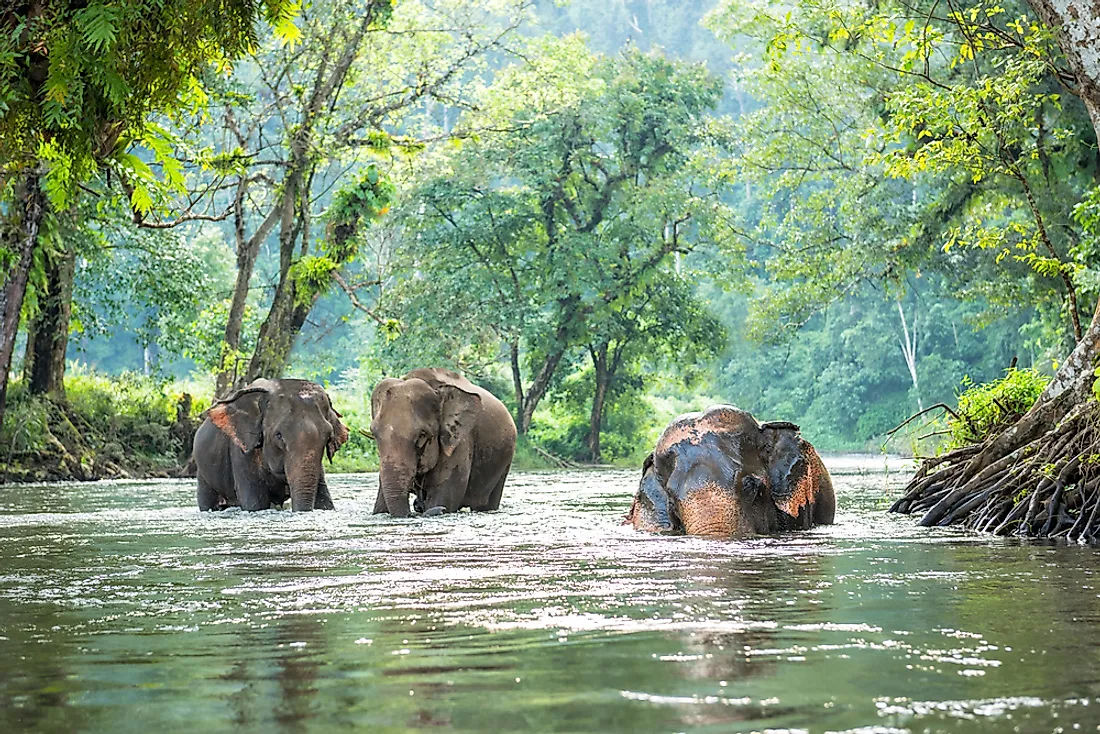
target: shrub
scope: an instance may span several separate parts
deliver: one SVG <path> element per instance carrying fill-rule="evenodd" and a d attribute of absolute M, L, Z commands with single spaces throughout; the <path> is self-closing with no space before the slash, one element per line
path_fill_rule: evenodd
<path fill-rule="evenodd" d="M 994 432 L 998 432 L 1027 412 L 1039 397 L 1051 378 L 1032 368 L 1018 369 L 1012 368 L 1007 370 L 1004 377 L 975 387 L 969 377 L 964 377 L 962 385 L 965 389 L 958 397 L 957 418 L 951 416 L 947 422 L 950 437 L 948 448 L 955 448 L 983 441 Z"/>

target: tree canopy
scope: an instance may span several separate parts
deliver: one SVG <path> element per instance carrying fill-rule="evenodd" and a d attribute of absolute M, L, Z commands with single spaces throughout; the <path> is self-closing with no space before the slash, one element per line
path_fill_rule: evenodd
<path fill-rule="evenodd" d="M 378 378 L 428 364 L 459 368 L 506 399 L 526 439 L 572 460 L 628 460 L 676 410 L 722 401 L 804 425 L 822 448 L 876 448 L 904 417 L 999 376 L 1011 363 L 1049 374 L 1090 359 L 1066 356 L 1091 339 L 1100 226 L 1093 57 L 1077 40 L 1092 21 L 1043 4 L 950 3 L 714 2 L 692 5 L 657 0 L 557 5 L 526 0 L 326 0 L 308 4 L 186 2 L 19 6 L 0 47 L 5 239 L 5 341 L 9 363 L 19 328 L 26 334 L 21 385 L 62 399 L 65 358 L 199 382 L 218 395 L 255 377 L 295 373 L 366 391 Z"/>

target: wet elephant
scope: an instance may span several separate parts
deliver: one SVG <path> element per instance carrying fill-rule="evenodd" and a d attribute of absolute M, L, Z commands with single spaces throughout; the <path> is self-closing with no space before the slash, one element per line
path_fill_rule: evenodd
<path fill-rule="evenodd" d="M 246 510 L 262 510 L 290 499 L 293 510 L 334 509 L 323 471 L 322 457 L 330 458 L 348 438 L 348 431 L 323 388 L 315 383 L 298 379 L 259 380 L 214 403 L 196 434 L 193 452 L 198 481 L 197 498 L 200 511 L 238 506 Z"/>
<path fill-rule="evenodd" d="M 377 442 L 380 461 L 379 490 L 374 511 L 404 518 L 410 514 L 409 494 L 415 494 L 415 507 L 430 515 L 468 507 L 475 512 L 497 510 L 516 445 L 516 427 L 508 410 L 496 397 L 454 372 L 443 369 L 426 368 L 413 370 L 400 379 L 390 378 L 380 381 L 372 395 L 372 432 Z"/>
<path fill-rule="evenodd" d="M 701 412 L 680 415 L 662 433 L 655 448 L 643 464 L 643 476 L 626 521 L 639 530 L 721 537 L 741 537 L 754 534 L 806 528 L 834 522 L 835 498 L 829 474 L 812 446 L 801 437 L 798 426 L 786 422 L 758 423 L 752 415 L 733 406 L 718 405 Z"/>

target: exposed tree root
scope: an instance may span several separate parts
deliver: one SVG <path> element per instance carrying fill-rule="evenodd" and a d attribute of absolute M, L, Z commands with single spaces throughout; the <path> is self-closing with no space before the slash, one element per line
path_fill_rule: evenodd
<path fill-rule="evenodd" d="M 1034 409 L 1008 429 L 994 435 L 981 444 L 972 445 L 924 461 L 903 495 L 890 509 L 891 513 L 922 513 L 921 526 L 943 526 L 955 524 L 994 534 L 1046 538 L 1059 538 L 1076 542 L 1090 542 L 1100 539 L 1100 405 L 1090 400 L 1076 405 L 1058 421 L 1054 419 L 1067 402 L 1053 400 Z"/>

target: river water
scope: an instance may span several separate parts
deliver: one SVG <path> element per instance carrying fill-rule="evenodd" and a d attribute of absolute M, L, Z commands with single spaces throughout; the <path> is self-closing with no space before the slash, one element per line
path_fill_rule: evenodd
<path fill-rule="evenodd" d="M 289 511 L 197 513 L 191 481 L 135 481 L 0 487 L 0 731 L 326 731 L 340 729 L 580 732 L 653 731 L 1043 732 L 1100 730 L 1100 556 L 1095 548 L 1040 545 L 915 527 L 912 519 L 883 513 L 907 477 L 898 461 L 827 458 L 840 497 L 837 525 L 804 533 L 736 542 L 645 536 L 619 524 L 637 480 L 636 472 L 600 471 L 518 474 L 510 480 L 500 512 L 404 521 L 372 516 L 375 475 L 330 477 L 337 511 L 295 515 Z"/>

